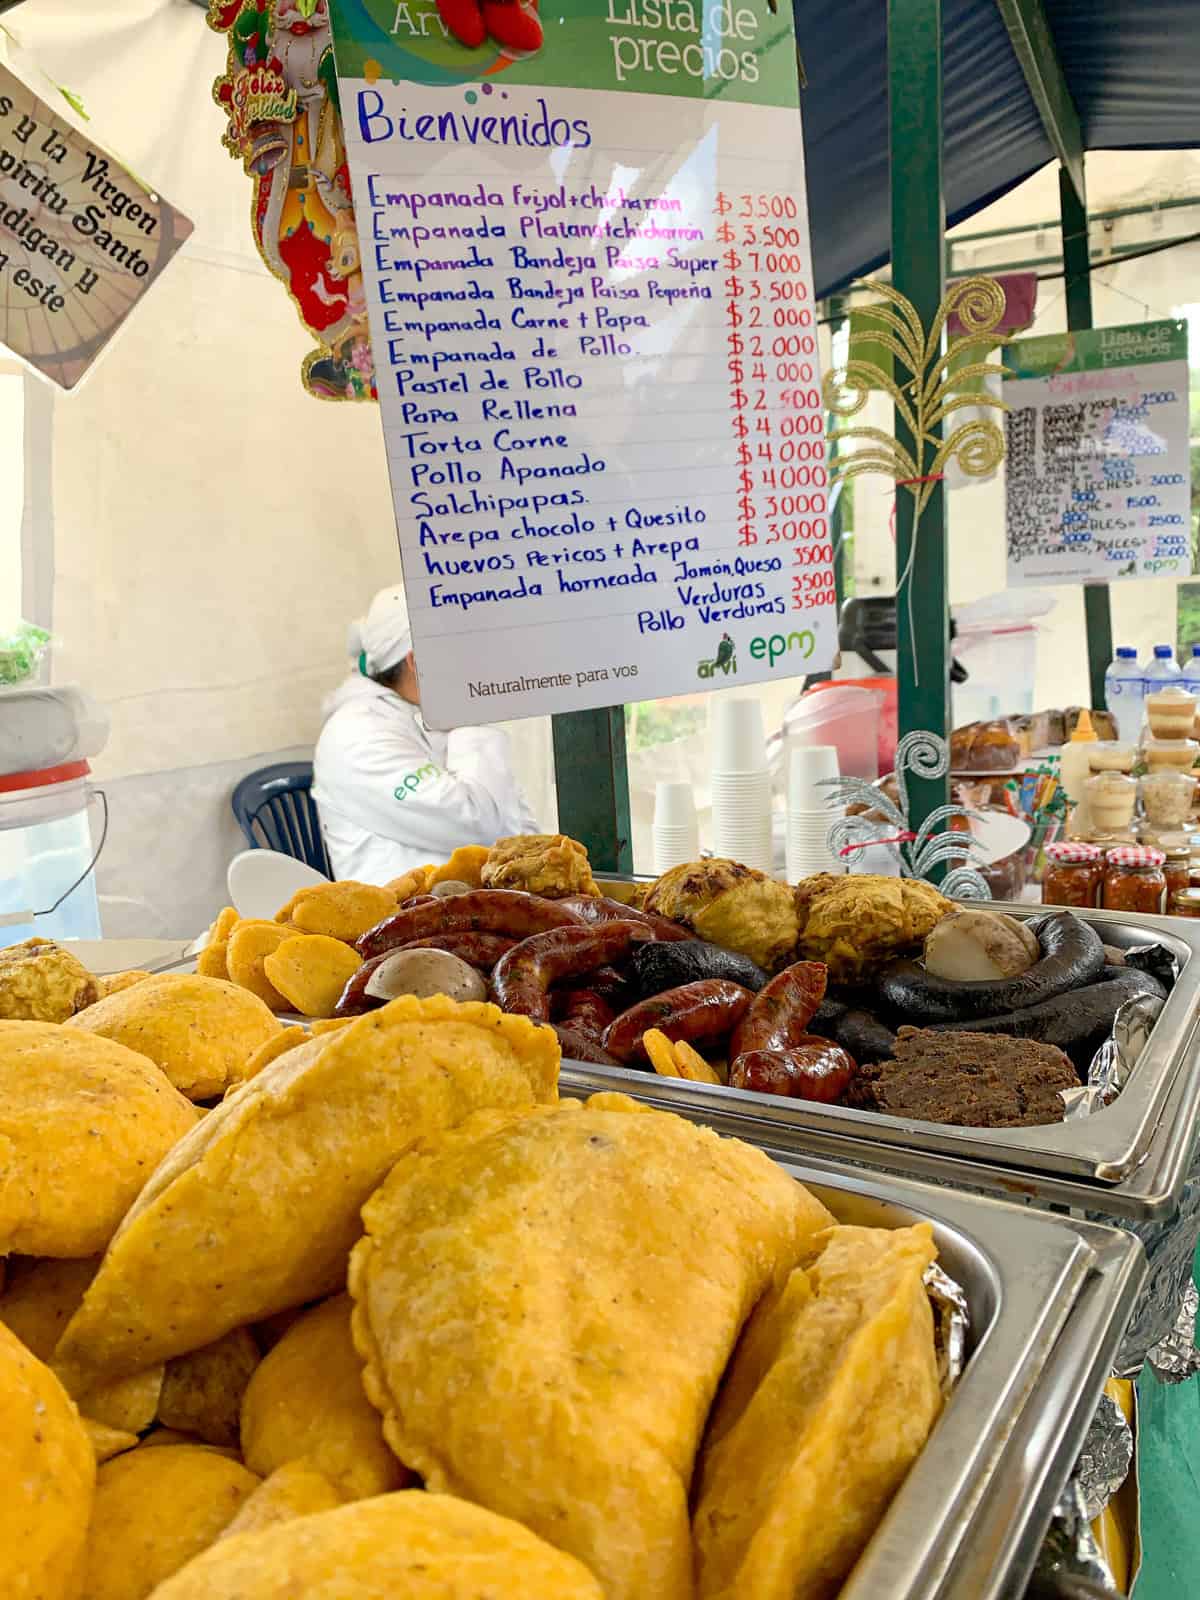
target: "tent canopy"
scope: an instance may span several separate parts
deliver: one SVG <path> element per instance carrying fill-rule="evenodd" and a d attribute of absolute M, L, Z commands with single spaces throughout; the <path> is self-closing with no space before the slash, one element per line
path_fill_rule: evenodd
<path fill-rule="evenodd" d="M 887 76 L 887 6 L 880 0 L 831 7 L 826 0 L 793 0 L 799 45 L 809 83 L 802 99 L 817 294 L 823 296 L 886 261 L 890 253 Z M 1184 148 L 1200 145 L 1200 40 L 1194 0 L 1044 0 L 1047 19 L 1088 149 Z M 1055 158 L 995 0 L 943 0 L 945 157 L 944 184 L 948 220 L 960 223 Z"/>

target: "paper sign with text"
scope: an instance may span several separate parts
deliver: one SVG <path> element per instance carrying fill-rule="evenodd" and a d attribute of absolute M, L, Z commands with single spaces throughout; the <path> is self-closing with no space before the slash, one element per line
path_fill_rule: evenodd
<path fill-rule="evenodd" d="M 64 389 L 73 389 L 193 229 L 191 222 L 121 167 L 117 159 L 74 126 L 7 67 L 0 65 L 0 342 Z"/>
<path fill-rule="evenodd" d="M 540 50 L 516 58 L 491 41 L 469 50 L 447 31 L 430 0 L 331 0 L 331 13 L 389 465 L 425 716 L 436 726 L 503 720 L 798 676 L 830 666 L 837 643 L 827 467 L 791 7 L 772 12 L 765 0 L 542 0 Z"/>
<path fill-rule="evenodd" d="M 1002 386 L 1007 404 L 1006 515 L 1009 585 L 1032 585 L 1191 575 L 1188 330 L 1183 322 L 1161 321 L 1020 340 L 1005 348 L 1002 359 L 1013 375 Z"/>

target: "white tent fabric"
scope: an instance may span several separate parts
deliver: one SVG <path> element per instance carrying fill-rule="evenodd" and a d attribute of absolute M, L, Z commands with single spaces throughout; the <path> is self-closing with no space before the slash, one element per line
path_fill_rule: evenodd
<path fill-rule="evenodd" d="M 313 343 L 257 255 L 249 225 L 251 183 L 220 145 L 224 118 L 211 99 L 212 80 L 224 69 L 224 41 L 205 26 L 204 11 L 183 0 L 37 0 L 15 14 L 17 36 L 52 77 L 80 96 L 100 136 L 195 221 L 195 235 L 76 394 L 56 396 L 39 444 L 53 462 L 53 547 L 38 554 L 53 565 L 54 678 L 84 684 L 113 714 L 112 742 L 94 766 L 109 795 L 113 824 L 98 874 L 107 934 L 187 933 L 207 921 L 224 900 L 224 862 L 239 845 L 227 797 L 235 777 L 285 753 L 307 754 L 318 732 L 320 699 L 345 672 L 345 629 L 379 587 L 401 576 L 377 407 L 317 403 L 299 386 L 299 362 Z M 549 726 L 545 721 L 513 725 L 518 772 L 541 818 L 554 825 Z"/>

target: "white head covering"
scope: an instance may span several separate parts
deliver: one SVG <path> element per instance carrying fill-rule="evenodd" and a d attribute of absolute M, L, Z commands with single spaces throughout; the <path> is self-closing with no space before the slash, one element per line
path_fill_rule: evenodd
<path fill-rule="evenodd" d="M 378 592 L 372 601 L 367 615 L 351 624 L 348 635 L 348 651 L 365 676 L 375 677 L 397 666 L 412 649 L 413 640 L 403 589 L 399 586 L 391 586 Z"/>

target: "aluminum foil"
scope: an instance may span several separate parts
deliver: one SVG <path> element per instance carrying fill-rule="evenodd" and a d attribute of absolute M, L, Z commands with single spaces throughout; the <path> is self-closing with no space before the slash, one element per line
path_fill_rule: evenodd
<path fill-rule="evenodd" d="M 1200 1295 L 1193 1281 L 1187 1287 L 1173 1328 L 1166 1337 L 1150 1349 L 1147 1359 L 1156 1376 L 1164 1383 L 1184 1382 L 1200 1371 L 1200 1351 L 1196 1346 L 1196 1329 L 1197 1313 L 1200 1308 Z"/>
<path fill-rule="evenodd" d="M 1038 1600 L 1120 1600 L 1120 1592 L 1093 1535 L 1084 1496 L 1078 1482 L 1073 1478 L 1068 1483 L 1056 1507 L 1039 1556 L 1028 1594 Z"/>
<path fill-rule="evenodd" d="M 1119 1377 L 1137 1376 L 1152 1350 L 1172 1338 L 1180 1324 L 1181 1308 L 1193 1284 L 1194 1261 L 1200 1236 L 1200 1148 L 1194 1152 L 1177 1211 L 1165 1220 L 1145 1223 L 1129 1223 L 1099 1216 L 1094 1218 L 1134 1234 L 1141 1241 L 1147 1257 L 1149 1273 L 1114 1364 Z M 1170 1368 L 1161 1375 L 1168 1381 L 1183 1381 L 1200 1368 L 1191 1357 L 1185 1359 L 1186 1339 L 1174 1341 Z"/>
<path fill-rule="evenodd" d="M 969 1311 L 966 1295 L 962 1287 L 934 1263 L 926 1269 L 923 1278 L 934 1315 L 934 1331 L 938 1362 L 939 1379 L 943 1397 L 948 1397 L 961 1375 L 965 1363 L 967 1334 L 969 1327 Z"/>
<path fill-rule="evenodd" d="M 1126 1479 L 1133 1462 L 1134 1446 L 1132 1429 L 1120 1407 L 1110 1395 L 1103 1394 L 1074 1469 L 1073 1478 L 1081 1492 L 1086 1519 L 1091 1523 L 1099 1517 Z"/>
<path fill-rule="evenodd" d="M 1162 999 L 1149 995 L 1140 995 L 1122 1005 L 1115 1016 L 1111 1035 L 1095 1054 L 1089 1068 L 1087 1085 L 1063 1091 L 1062 1096 L 1066 1108 L 1063 1120 L 1068 1122 L 1088 1116 L 1113 1102 L 1124 1087 L 1147 1043 L 1165 1003 Z"/>

